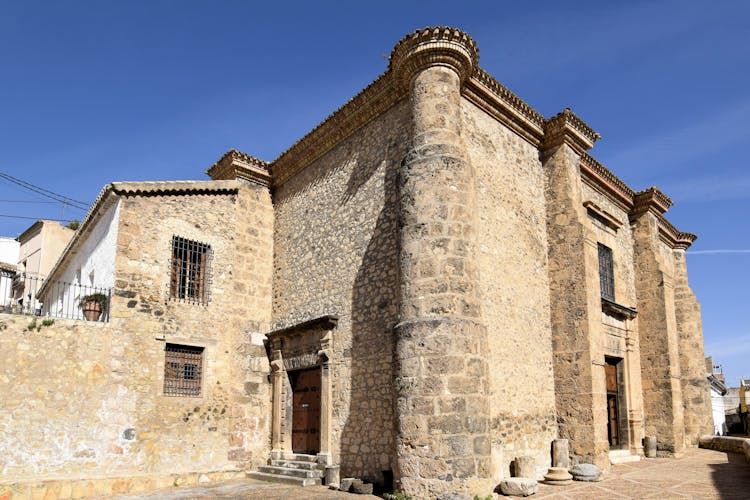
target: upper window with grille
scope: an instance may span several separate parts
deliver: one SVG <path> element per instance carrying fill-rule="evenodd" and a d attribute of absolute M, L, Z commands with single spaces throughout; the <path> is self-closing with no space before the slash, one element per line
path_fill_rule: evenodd
<path fill-rule="evenodd" d="M 209 300 L 211 249 L 209 245 L 177 236 L 172 237 L 172 255 L 170 289 L 170 298 L 197 304 L 206 305 Z"/>
<path fill-rule="evenodd" d="M 615 301 L 614 278 L 614 270 L 612 250 L 608 247 L 600 243 L 598 245 L 598 253 L 601 297 L 613 302 Z"/>

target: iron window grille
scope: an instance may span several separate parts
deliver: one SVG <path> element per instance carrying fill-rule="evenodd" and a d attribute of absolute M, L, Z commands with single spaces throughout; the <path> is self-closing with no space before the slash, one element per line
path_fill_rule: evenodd
<path fill-rule="evenodd" d="M 208 244 L 186 239 L 178 236 L 172 236 L 172 256 L 170 286 L 170 298 L 180 300 L 194 304 L 207 305 L 209 298 L 209 287 L 211 279 L 211 259 L 212 253 L 211 248 Z"/>
<path fill-rule="evenodd" d="M 164 392 L 164 396 L 201 396 L 203 355 L 204 348 L 167 343 L 165 347 Z"/>
<path fill-rule="evenodd" d="M 600 243 L 598 245 L 598 251 L 599 271 L 600 281 L 601 297 L 605 299 L 613 302 L 615 301 L 614 288 L 614 271 L 612 250 L 608 247 Z"/>

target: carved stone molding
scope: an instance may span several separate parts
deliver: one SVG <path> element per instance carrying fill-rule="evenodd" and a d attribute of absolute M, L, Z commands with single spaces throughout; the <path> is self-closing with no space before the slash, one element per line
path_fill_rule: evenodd
<path fill-rule="evenodd" d="M 631 219 L 635 219 L 644 213 L 650 212 L 656 215 L 660 215 L 667 211 L 673 204 L 672 200 L 656 187 L 654 186 L 634 194 L 634 205 L 630 213 Z"/>
<path fill-rule="evenodd" d="M 332 409 L 331 397 L 333 380 L 331 357 L 333 353 L 333 336 L 332 331 L 338 323 L 338 316 L 326 315 L 277 329 L 267 334 L 270 345 L 271 366 L 273 371 L 272 384 L 273 395 L 272 408 L 272 457 L 280 459 L 293 452 L 292 447 L 291 431 L 293 419 L 292 391 L 287 389 L 289 382 L 287 378 L 287 371 L 310 369 L 320 369 L 320 447 L 318 455 L 318 462 L 327 465 L 332 465 L 331 443 Z"/>
<path fill-rule="evenodd" d="M 637 316 L 637 312 L 635 308 L 625 306 L 604 298 L 602 296 L 601 303 L 602 311 L 605 313 L 617 318 L 631 320 Z"/>
<path fill-rule="evenodd" d="M 544 133 L 545 118 L 511 91 L 501 84 L 481 68 L 476 66 L 472 76 L 464 85 L 462 92 L 464 96 L 495 119 L 507 126 L 521 137 L 536 147 L 540 146 Z"/>
<path fill-rule="evenodd" d="M 584 152 L 581 156 L 579 166 L 583 181 L 593 188 L 606 196 L 614 203 L 627 212 L 633 207 L 633 199 L 635 192 L 624 182 L 590 155 Z"/>
<path fill-rule="evenodd" d="M 399 41 L 391 52 L 389 67 L 399 87 L 405 90 L 409 88 L 413 76 L 424 69 L 431 66 L 444 66 L 449 67 L 457 72 L 462 83 L 471 75 L 479 57 L 475 41 L 466 33 L 455 28 L 447 27 L 429 27 L 414 32 L 406 36 Z"/>
<path fill-rule="evenodd" d="M 262 160 L 234 149 L 229 149 L 219 160 L 205 171 L 213 180 L 231 180 L 238 179 L 245 180 L 268 187 L 271 182 L 268 162 Z"/>
<path fill-rule="evenodd" d="M 618 219 L 613 215 L 601 208 L 592 201 L 590 200 L 583 202 L 583 205 L 592 216 L 607 226 L 616 231 L 623 225 L 623 222 Z"/>
<path fill-rule="evenodd" d="M 670 223 L 663 215 L 659 214 L 657 218 L 659 238 L 671 248 L 678 250 L 687 250 L 693 243 L 697 239 L 697 235 L 687 232 L 681 232 Z"/>
<path fill-rule="evenodd" d="M 547 121 L 544 128 L 544 138 L 541 146 L 543 150 L 551 150 L 563 144 L 567 144 L 578 153 L 581 154 L 592 148 L 594 144 L 601 136 L 576 115 L 568 108 L 567 108 Z"/>

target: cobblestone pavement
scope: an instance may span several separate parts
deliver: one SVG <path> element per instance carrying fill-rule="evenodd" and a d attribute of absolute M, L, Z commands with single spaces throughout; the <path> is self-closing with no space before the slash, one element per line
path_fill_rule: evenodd
<path fill-rule="evenodd" d="M 674 499 L 750 499 L 750 466 L 742 455 L 699 449 L 689 449 L 681 459 L 660 458 L 650 459 L 614 466 L 602 482 L 592 483 L 575 482 L 567 486 L 552 486 L 539 483 L 539 493 L 533 498 L 582 500 L 591 499 L 657 499 L 661 500 Z"/>
<path fill-rule="evenodd" d="M 592 483 L 576 482 L 567 486 L 551 486 L 540 483 L 538 493 L 532 497 L 549 500 L 656 499 L 662 500 L 677 499 L 719 499 L 724 500 L 739 499 L 750 500 L 750 466 L 741 455 L 701 449 L 689 449 L 681 459 L 645 459 L 638 462 L 614 466 L 602 482 Z M 213 499 L 270 500 L 315 499 L 374 499 L 379 497 L 368 495 L 356 495 L 332 491 L 323 486 L 302 488 L 264 483 L 251 480 L 242 480 L 197 487 L 174 488 L 140 495 L 121 495 L 113 498 L 120 500 L 168 500 Z"/>

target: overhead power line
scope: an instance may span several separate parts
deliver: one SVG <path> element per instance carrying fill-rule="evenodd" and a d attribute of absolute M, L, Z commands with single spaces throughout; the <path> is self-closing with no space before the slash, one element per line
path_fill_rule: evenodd
<path fill-rule="evenodd" d="M 0 178 L 4 179 L 27 189 L 41 195 L 56 201 L 65 205 L 84 210 L 88 210 L 88 204 L 54 192 L 19 179 L 2 172 L 0 172 Z"/>
<path fill-rule="evenodd" d="M 22 216 L 10 215 L 0 214 L 0 217 L 19 219 L 34 220 L 45 220 L 61 222 L 78 222 L 74 219 L 58 219 L 43 217 L 36 217 Z"/>
<path fill-rule="evenodd" d="M 54 201 L 30 200 L 10 200 L 0 199 L 0 202 L 5 203 L 19 203 L 40 204 L 57 204 L 60 202 Z"/>

